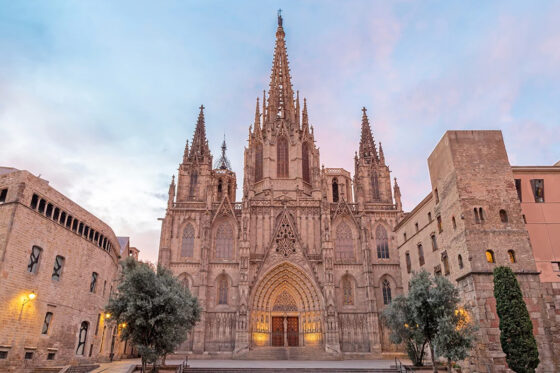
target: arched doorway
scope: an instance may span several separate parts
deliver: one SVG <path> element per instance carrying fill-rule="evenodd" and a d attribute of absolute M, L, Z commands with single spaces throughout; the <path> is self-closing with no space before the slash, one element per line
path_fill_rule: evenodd
<path fill-rule="evenodd" d="M 298 267 L 290 263 L 285 262 L 276 266 L 263 276 L 253 291 L 251 314 L 251 347 L 268 346 L 288 347 L 303 346 L 319 346 L 323 344 L 324 335 L 323 318 L 324 302 L 320 291 L 314 284 L 313 280 Z"/>

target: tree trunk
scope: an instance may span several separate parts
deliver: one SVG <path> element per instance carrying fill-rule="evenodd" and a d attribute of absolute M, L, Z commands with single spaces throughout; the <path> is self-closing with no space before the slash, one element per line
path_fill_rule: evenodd
<path fill-rule="evenodd" d="M 437 373 L 437 370 L 435 358 L 434 349 L 431 341 L 430 340 L 429 344 L 431 356 L 432 365 L 433 369 L 433 373 Z"/>
<path fill-rule="evenodd" d="M 144 357 L 142 357 L 142 367 L 141 369 L 142 373 L 146 373 L 146 361 Z"/>
<path fill-rule="evenodd" d="M 452 373 L 452 362 L 450 358 L 448 358 L 448 373 Z"/>

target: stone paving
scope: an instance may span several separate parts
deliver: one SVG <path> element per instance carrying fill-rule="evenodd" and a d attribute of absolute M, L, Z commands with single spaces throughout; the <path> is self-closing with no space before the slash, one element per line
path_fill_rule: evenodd
<path fill-rule="evenodd" d="M 363 368 L 387 368 L 394 364 L 394 360 L 354 360 L 332 361 L 304 361 L 282 360 L 269 360 L 265 361 L 253 360 L 189 360 L 189 366 L 193 367 L 210 368 Z M 126 373 L 132 365 L 140 364 L 140 359 L 133 359 L 100 364 L 100 367 L 91 373 Z M 168 360 L 167 362 L 171 364 L 177 364 L 181 361 Z"/>

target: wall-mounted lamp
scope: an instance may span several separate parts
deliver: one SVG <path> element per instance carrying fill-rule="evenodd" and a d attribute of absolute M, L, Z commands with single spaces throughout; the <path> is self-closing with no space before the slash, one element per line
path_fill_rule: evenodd
<path fill-rule="evenodd" d="M 26 304 L 35 299 L 37 296 L 35 292 L 36 291 L 31 291 L 31 292 L 23 297 L 22 305 L 21 307 L 19 316 L 18 320 L 21 320 L 22 312 L 25 305 Z"/>

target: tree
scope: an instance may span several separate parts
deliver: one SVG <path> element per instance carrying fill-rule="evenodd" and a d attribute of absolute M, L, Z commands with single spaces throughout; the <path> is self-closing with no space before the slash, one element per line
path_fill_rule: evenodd
<path fill-rule="evenodd" d="M 170 271 L 160 266 L 155 269 L 147 263 L 138 262 L 130 257 L 121 263 L 122 267 L 122 273 L 116 296 L 110 299 L 106 309 L 120 325 L 126 326 L 122 330 L 121 338 L 132 342 L 137 348 L 142 360 L 142 372 L 145 372 L 148 363 L 154 364 L 154 369 L 158 359 L 174 351 L 177 346 L 185 341 L 188 332 L 200 318 L 200 308 L 196 299 L 191 294 L 189 290 L 176 280 Z"/>
<path fill-rule="evenodd" d="M 518 373 L 534 373 L 539 363 L 539 357 L 537 345 L 533 333 L 533 326 L 518 282 L 511 268 L 502 266 L 494 268 L 494 296 L 496 300 L 496 305 L 497 313 L 499 318 L 500 338 L 502 349 L 506 355 L 506 360 L 509 368 Z"/>
<path fill-rule="evenodd" d="M 404 343 L 408 355 L 412 362 L 416 366 L 422 366 L 427 341 L 419 330 L 413 317 L 411 308 L 408 304 L 408 299 L 404 296 L 398 296 L 383 310 L 382 319 L 391 331 L 390 336 L 391 343 L 399 344 Z"/>
<path fill-rule="evenodd" d="M 452 315 L 446 315 L 440 318 L 438 322 L 438 332 L 434 339 L 435 348 L 438 353 L 447 359 L 448 365 L 448 372 L 452 373 L 452 361 L 456 361 L 465 359 L 473 345 L 475 337 L 475 333 L 478 328 L 472 323 L 466 310 L 458 307 Z"/>

